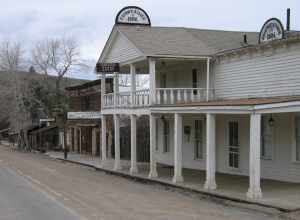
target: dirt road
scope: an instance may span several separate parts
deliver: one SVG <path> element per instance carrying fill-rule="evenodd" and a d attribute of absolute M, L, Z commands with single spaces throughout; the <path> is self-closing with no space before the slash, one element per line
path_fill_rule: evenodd
<path fill-rule="evenodd" d="M 138 183 L 123 178 L 110 175 L 89 168 L 53 160 L 41 154 L 10 152 L 7 147 L 0 146 L 0 169 L 10 169 L 25 180 L 30 182 L 36 191 L 42 191 L 55 200 L 60 203 L 68 210 L 81 216 L 81 219 L 97 219 L 118 220 L 122 219 L 139 220 L 157 219 L 184 220 L 194 219 L 209 220 L 220 220 L 225 219 L 236 220 L 240 219 L 247 220 L 259 219 L 261 220 L 274 219 L 274 216 L 253 210 L 234 206 L 221 204 L 207 199 L 202 199 L 197 197 L 163 189 L 163 187 Z M 3 189 L 0 184 L 0 191 Z"/>

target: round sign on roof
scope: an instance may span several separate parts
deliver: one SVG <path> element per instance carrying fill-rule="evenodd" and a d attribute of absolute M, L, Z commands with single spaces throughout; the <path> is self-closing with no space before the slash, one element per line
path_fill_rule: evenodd
<path fill-rule="evenodd" d="M 259 37 L 259 43 L 264 43 L 274 40 L 284 39 L 284 29 L 282 24 L 280 20 L 276 18 L 271 18 L 265 22 L 260 32 Z"/>
<path fill-rule="evenodd" d="M 151 22 L 149 17 L 147 13 L 142 9 L 138 7 L 134 6 L 129 6 L 124 8 L 119 11 L 116 17 L 115 23 L 118 24 L 123 24 L 142 25 L 151 25 Z"/>

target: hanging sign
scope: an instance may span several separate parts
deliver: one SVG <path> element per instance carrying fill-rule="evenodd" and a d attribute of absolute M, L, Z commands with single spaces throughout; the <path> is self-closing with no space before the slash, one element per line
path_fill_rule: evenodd
<path fill-rule="evenodd" d="M 259 37 L 259 43 L 264 43 L 275 40 L 279 40 L 284 38 L 284 29 L 282 24 L 280 20 L 276 18 L 271 18 L 265 22 L 260 32 Z"/>
<path fill-rule="evenodd" d="M 142 9 L 138 7 L 134 6 L 128 6 L 119 11 L 119 12 L 116 17 L 115 22 L 117 24 L 123 24 L 142 25 L 151 25 L 151 22 L 149 17 L 147 13 Z"/>
<path fill-rule="evenodd" d="M 96 69 L 97 73 L 110 73 L 119 72 L 120 70 L 119 63 L 97 63 L 96 65 Z"/>
<path fill-rule="evenodd" d="M 67 119 L 73 120 L 76 119 L 101 119 L 101 112 L 68 112 L 67 115 Z"/>

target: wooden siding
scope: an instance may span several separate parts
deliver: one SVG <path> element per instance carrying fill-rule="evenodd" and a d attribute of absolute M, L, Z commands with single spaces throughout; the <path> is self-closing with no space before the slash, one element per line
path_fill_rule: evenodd
<path fill-rule="evenodd" d="M 141 54 L 134 46 L 131 42 L 130 42 L 123 36 L 119 33 L 117 33 L 115 38 L 112 43 L 111 47 L 108 52 L 105 58 L 104 57 L 104 62 L 115 62 L 119 63 L 126 62 L 132 60 L 141 56 Z"/>
<path fill-rule="evenodd" d="M 228 58 L 222 61 L 214 66 L 214 73 L 216 94 L 217 98 L 226 99 L 261 97 L 283 96 L 294 95 L 300 95 L 300 44 L 289 46 L 282 48 L 273 49 L 271 48 L 263 52 L 257 52 L 251 55 L 244 55 L 238 58 L 228 60 Z"/>

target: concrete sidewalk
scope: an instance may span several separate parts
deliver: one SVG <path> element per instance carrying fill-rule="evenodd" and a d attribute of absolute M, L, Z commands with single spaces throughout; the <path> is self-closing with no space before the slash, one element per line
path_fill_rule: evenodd
<path fill-rule="evenodd" d="M 204 195 L 244 203 L 257 205 L 277 209 L 281 211 L 294 211 L 300 209 L 300 184 L 289 183 L 270 180 L 262 180 L 261 184 L 263 193 L 263 198 L 258 200 L 251 200 L 247 199 L 246 194 L 249 182 L 247 178 L 249 177 L 223 174 L 216 173 L 216 180 L 218 185 L 218 189 L 213 191 L 208 191 L 203 188 L 203 186 L 205 179 L 205 172 L 196 170 L 185 169 L 183 170 L 184 182 L 175 184 L 172 182 L 173 168 L 171 167 L 158 166 L 158 173 L 159 177 L 152 179 L 148 178 L 149 168 L 148 163 L 138 163 L 138 173 L 133 175 L 129 174 L 130 165 L 130 161 L 125 160 L 121 160 L 122 171 L 113 171 L 114 160 L 108 160 L 103 167 L 101 166 L 99 157 L 75 154 L 76 153 L 68 153 L 68 161 L 91 167 L 113 174 L 119 175 L 128 178 L 130 178 L 145 182 L 162 184 L 171 187 L 179 188 L 179 189 Z M 64 160 L 62 152 L 49 152 L 46 154 L 52 158 Z"/>

